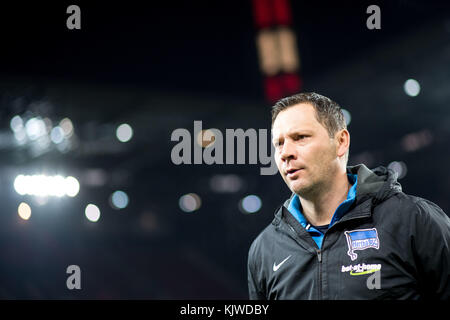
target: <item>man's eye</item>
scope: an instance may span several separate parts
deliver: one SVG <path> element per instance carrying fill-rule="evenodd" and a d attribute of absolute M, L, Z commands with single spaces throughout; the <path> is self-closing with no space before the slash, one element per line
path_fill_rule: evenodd
<path fill-rule="evenodd" d="M 296 138 L 296 140 L 300 140 L 305 138 L 308 136 L 304 135 L 297 135 Z"/>

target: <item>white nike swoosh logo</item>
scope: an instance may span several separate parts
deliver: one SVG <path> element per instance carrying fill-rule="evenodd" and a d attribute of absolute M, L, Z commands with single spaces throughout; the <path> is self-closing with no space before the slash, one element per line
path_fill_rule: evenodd
<path fill-rule="evenodd" d="M 290 255 L 278 264 L 274 264 L 276 263 L 274 261 L 273 267 L 273 271 L 276 272 L 281 266 L 283 264 L 292 256 Z"/>

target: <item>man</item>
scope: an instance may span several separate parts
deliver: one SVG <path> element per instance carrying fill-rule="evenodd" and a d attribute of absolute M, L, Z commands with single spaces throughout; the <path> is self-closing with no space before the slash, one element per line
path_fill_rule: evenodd
<path fill-rule="evenodd" d="M 248 277 L 249 295 L 252 299 L 450 299 L 450 219 L 437 205 L 427 200 L 403 193 L 394 171 L 380 166 L 370 171 L 365 165 L 347 166 L 350 137 L 342 112 L 338 104 L 328 98 L 315 93 L 302 93 L 279 100 L 272 109 L 272 133 L 276 162 L 280 173 L 293 195 L 277 211 L 271 224 L 263 230 L 250 247 L 248 261 Z"/>

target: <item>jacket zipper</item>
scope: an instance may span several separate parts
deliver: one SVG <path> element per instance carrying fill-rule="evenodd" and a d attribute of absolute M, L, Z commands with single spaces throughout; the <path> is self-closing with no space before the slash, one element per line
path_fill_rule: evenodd
<path fill-rule="evenodd" d="M 318 265 L 319 271 L 318 269 L 319 277 L 319 281 L 318 279 L 319 284 L 318 289 L 318 299 L 321 300 L 322 300 L 322 252 L 319 248 L 317 251 L 316 249 L 319 264 Z"/>
<path fill-rule="evenodd" d="M 321 249 L 316 249 L 317 256 L 318 260 L 318 269 L 319 277 L 318 275 L 319 280 L 318 293 L 318 298 L 319 300 L 323 300 L 322 280 L 322 253 L 323 253 Z M 326 231 L 322 240 L 322 248 L 324 242 L 326 233 L 333 227 L 338 224 L 341 223 L 345 223 L 346 221 L 353 220 L 361 218 L 365 218 L 367 216 L 358 216 L 342 221 L 338 221 L 335 223 Z"/>
<path fill-rule="evenodd" d="M 318 248 L 315 248 L 316 252 L 319 264 L 318 263 L 319 268 L 318 273 L 318 280 L 319 284 L 318 289 L 318 299 L 320 300 L 324 299 L 322 297 L 322 250 Z M 292 232 L 295 234 L 297 234 L 296 233 L 293 227 L 289 224 L 287 224 Z M 322 244 L 323 246 L 323 241 Z"/>
<path fill-rule="evenodd" d="M 315 248 L 318 260 L 318 274 L 319 272 L 318 278 L 319 282 L 318 291 L 318 299 L 321 300 L 323 299 L 322 284 L 322 250 L 318 248 Z M 367 217 L 371 215 L 365 214 L 363 215 L 358 215 L 347 219 L 341 220 L 338 221 L 331 226 L 327 231 L 328 232 L 331 228 L 335 227 L 335 225 L 348 222 L 349 221 Z M 287 224 L 291 230 L 294 234 L 298 234 L 297 233 L 292 226 L 288 223 Z M 324 233 L 324 238 L 322 241 L 322 248 L 325 237 Z"/>

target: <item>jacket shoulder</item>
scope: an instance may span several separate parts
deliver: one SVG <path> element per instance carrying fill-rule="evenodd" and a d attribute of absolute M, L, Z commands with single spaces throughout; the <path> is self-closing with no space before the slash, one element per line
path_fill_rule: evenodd
<path fill-rule="evenodd" d="M 415 205 L 415 212 L 417 221 L 423 224 L 433 224 L 440 229 L 443 228 L 450 229 L 450 219 L 448 216 L 438 205 L 431 201 L 420 197 L 411 196 L 413 201 Z"/>
<path fill-rule="evenodd" d="M 407 216 L 410 221 L 415 224 L 423 227 L 427 225 L 441 226 L 442 227 L 449 228 L 450 224 L 450 219 L 446 213 L 435 203 L 431 201 L 418 196 L 410 195 L 401 192 L 386 200 L 390 203 L 393 204 L 391 208 L 398 212 L 401 218 Z"/>

